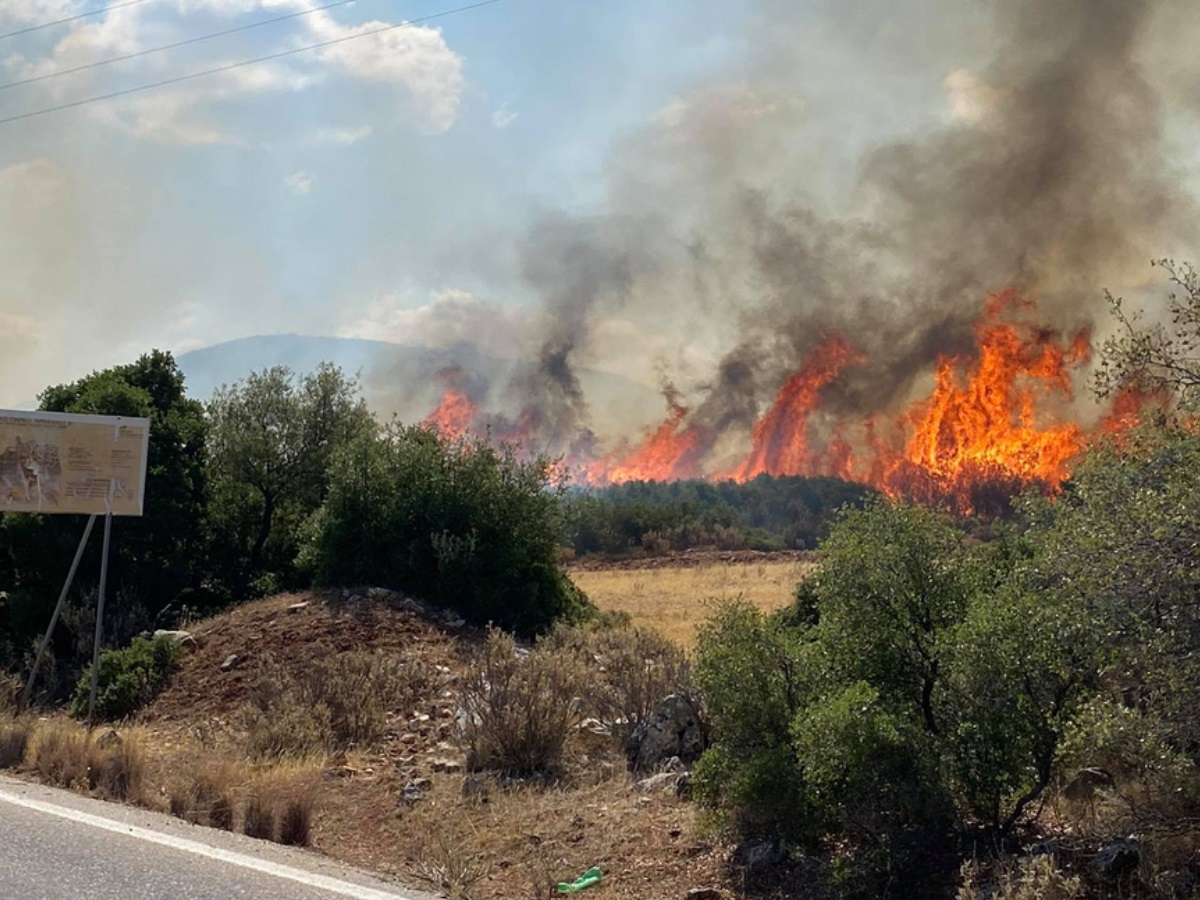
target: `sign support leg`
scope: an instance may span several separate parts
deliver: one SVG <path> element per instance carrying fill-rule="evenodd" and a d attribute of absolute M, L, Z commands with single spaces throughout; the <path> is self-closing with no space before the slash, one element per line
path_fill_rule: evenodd
<path fill-rule="evenodd" d="M 21 698 L 20 708 L 24 710 L 28 707 L 40 666 L 72 584 L 97 517 L 94 513 L 89 518 L 66 579 L 45 634 L 38 648 L 31 672 Z"/>
<path fill-rule="evenodd" d="M 93 723 L 94 711 L 97 697 L 99 661 L 101 645 L 104 608 L 105 604 L 107 576 L 112 518 L 112 513 L 108 512 L 105 517 L 105 522 L 99 588 L 96 615 L 96 621 L 88 712 L 88 720 L 89 728 Z"/>

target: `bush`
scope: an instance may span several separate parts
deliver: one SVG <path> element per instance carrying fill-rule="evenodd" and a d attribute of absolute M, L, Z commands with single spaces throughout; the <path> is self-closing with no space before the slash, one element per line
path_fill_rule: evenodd
<path fill-rule="evenodd" d="M 352 745 L 367 746 L 378 742 L 384 734 L 389 715 L 399 709 L 410 708 L 428 693 L 433 677 L 420 662 L 402 662 L 385 654 L 367 651 L 353 651 L 305 661 L 303 667 L 287 668 L 269 656 L 264 662 L 252 689 L 247 729 L 250 754 L 257 757 L 301 756 L 314 751 L 344 749 Z"/>
<path fill-rule="evenodd" d="M 558 546 L 562 517 L 561 496 L 565 489 L 564 474 L 544 457 L 523 462 L 512 447 L 497 448 L 480 441 L 452 441 L 428 429 L 393 426 L 342 451 L 335 459 L 328 500 L 315 517 L 303 560 L 323 584 L 384 584 L 458 611 L 467 619 L 481 624 L 491 622 L 526 634 L 544 630 L 557 620 L 581 618 L 590 610 L 585 598 L 559 567 Z"/>
<path fill-rule="evenodd" d="M 604 625 L 593 623 L 583 627 L 558 626 L 538 643 L 539 652 L 549 649 L 565 651 L 576 656 L 580 667 L 589 674 L 582 698 L 586 715 L 596 718 L 620 737 L 626 737 L 638 725 L 645 722 L 666 697 L 674 694 L 689 698 L 698 708 L 700 704 L 691 665 L 682 649 L 656 632 L 648 629 Z"/>
<path fill-rule="evenodd" d="M 98 685 L 95 712 L 101 720 L 115 720 L 130 716 L 155 697 L 167 684 L 180 665 L 184 650 L 174 639 L 165 636 L 152 639 L 137 637 L 125 649 L 104 651 L 100 656 Z M 91 682 L 90 666 L 79 679 L 72 703 L 71 713 L 79 718 L 87 715 Z"/>
<path fill-rule="evenodd" d="M 961 532 L 940 514 L 881 501 L 846 513 L 825 543 L 822 567 L 799 586 L 794 608 L 767 619 L 744 603 L 727 606 L 702 630 L 697 671 L 712 722 L 713 744 L 697 770 L 697 796 L 742 833 L 768 832 L 814 847 L 824 840 L 843 841 L 860 887 L 869 894 L 883 877 L 897 877 L 929 862 L 949 829 L 963 833 L 982 827 L 1002 841 L 1050 783 L 1062 735 L 1087 687 L 1094 684 L 1102 664 L 1095 628 L 1056 598 L 1027 588 L 1026 555 L 1019 544 L 970 547 Z"/>
<path fill-rule="evenodd" d="M 555 772 L 559 768 L 572 727 L 579 717 L 573 701 L 586 687 L 586 673 L 575 654 L 549 645 L 521 657 L 511 636 L 492 628 L 464 678 L 462 696 L 467 715 L 463 736 L 467 752 L 467 766 L 473 770 L 494 770 L 506 775 L 522 776 Z"/>

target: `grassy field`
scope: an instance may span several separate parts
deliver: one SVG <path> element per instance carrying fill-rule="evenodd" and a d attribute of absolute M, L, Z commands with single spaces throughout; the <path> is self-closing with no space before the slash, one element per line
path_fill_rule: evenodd
<path fill-rule="evenodd" d="M 712 599 L 743 596 L 764 611 L 773 611 L 788 605 L 796 584 L 812 568 L 814 563 L 786 560 L 743 563 L 716 562 L 692 567 L 624 568 L 572 571 L 571 577 L 601 609 L 625 611 L 631 615 L 634 625 L 654 628 L 689 649 L 694 645 L 698 627 L 708 617 Z"/>

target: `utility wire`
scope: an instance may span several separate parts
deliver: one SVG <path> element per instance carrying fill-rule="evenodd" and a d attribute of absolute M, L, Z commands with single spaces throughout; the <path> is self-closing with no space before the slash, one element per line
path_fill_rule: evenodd
<path fill-rule="evenodd" d="M 5 33 L 0 34 L 0 40 L 26 34 L 79 20 L 145 2 L 147 0 L 124 0 L 124 1 L 56 20 L 36 24 Z"/>
<path fill-rule="evenodd" d="M 482 0 L 475 3 L 350 35 L 242 61 L 113 92 L 90 97 L 7 117 L 0 118 L 0 125 L 7 124 L 111 99 L 192 80 L 331 46 L 407 27 L 496 4 L 502 0 Z"/>
<path fill-rule="evenodd" d="M 280 15 L 270 18 L 218 31 L 183 39 L 172 43 L 98 61 L 5 83 L 0 83 L 0 91 L 130 60 L 190 45 L 313 14 L 342 6 L 353 4 L 357 0 L 335 0 L 322 6 Z M 144 0 L 134 0 L 134 2 L 144 2 Z"/>

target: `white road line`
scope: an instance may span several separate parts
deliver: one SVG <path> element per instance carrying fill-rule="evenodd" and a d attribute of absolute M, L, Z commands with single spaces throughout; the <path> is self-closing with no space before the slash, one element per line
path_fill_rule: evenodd
<path fill-rule="evenodd" d="M 288 880 L 356 900 L 409 900 L 399 895 L 377 890 L 287 866 L 258 859 L 248 855 L 212 847 L 202 843 L 111 820 L 84 812 L 28 798 L 0 789 L 0 801 L 163 846 L 237 866 L 282 879 Z"/>

